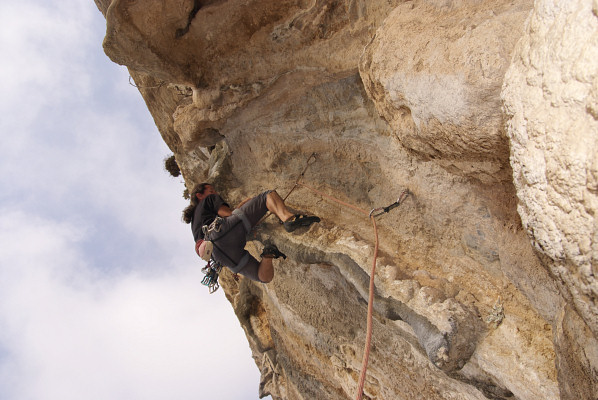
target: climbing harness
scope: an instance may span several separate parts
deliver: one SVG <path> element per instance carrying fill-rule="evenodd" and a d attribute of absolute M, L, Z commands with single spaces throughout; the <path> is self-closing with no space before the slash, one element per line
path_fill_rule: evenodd
<path fill-rule="evenodd" d="M 205 275 L 201 283 L 209 288 L 209 293 L 211 294 L 218 290 L 220 286 L 218 280 L 220 271 L 222 270 L 222 265 L 216 261 L 210 260 L 204 268 L 202 268 L 202 271 Z"/>
<path fill-rule="evenodd" d="M 209 240 L 210 234 L 214 232 L 219 232 L 224 219 L 220 217 L 216 217 L 216 218 L 210 225 L 206 225 L 202 226 L 202 231 L 204 235 L 204 239 L 199 239 L 196 243 L 195 250 L 199 257 L 208 262 L 210 262 L 214 246 L 213 241 Z"/>
<path fill-rule="evenodd" d="M 375 244 L 372 268 L 370 274 L 366 338 L 361 371 L 357 389 L 356 400 L 362 400 L 366 374 L 370 351 L 373 326 L 373 307 L 375 287 L 374 283 L 375 271 L 379 246 L 378 232 L 375 218 L 381 215 L 389 212 L 400 205 L 407 197 L 411 192 L 407 189 L 403 190 L 395 202 L 385 207 L 375 208 L 368 212 L 368 211 L 335 198 L 305 184 L 300 182 L 310 164 L 310 160 L 317 155 L 312 153 L 308 160 L 305 168 L 289 193 L 285 199 L 294 191 L 297 186 L 301 186 L 323 197 L 354 210 L 368 217 L 371 221 L 375 238 Z"/>
<path fill-rule="evenodd" d="M 239 221 L 226 232 L 218 238 L 214 239 L 212 235 L 221 231 L 225 218 L 217 216 L 211 224 L 202 226 L 202 231 L 205 239 L 201 239 L 196 242 L 196 253 L 207 262 L 206 267 L 202 268 L 202 272 L 206 275 L 202 281 L 203 285 L 208 286 L 210 294 L 214 293 L 220 286 L 218 282 L 219 274 L 222 268 L 222 264 L 214 259 L 213 252 L 214 247 L 231 262 L 230 266 L 235 280 L 239 280 L 236 271 L 240 270 L 245 266 L 249 260 L 249 253 L 245 253 L 241 260 L 237 262 L 230 257 L 227 253 L 216 244 L 217 241 L 223 238 L 236 227 L 239 223 L 243 223 L 246 230 L 248 222 L 246 216 L 241 213 L 233 213 L 239 215 Z"/>
<path fill-rule="evenodd" d="M 214 246 L 212 241 L 206 240 L 201 239 L 196 242 L 196 245 L 195 250 L 199 257 L 205 261 L 210 261 Z"/>
<path fill-rule="evenodd" d="M 217 216 L 211 224 L 202 226 L 202 231 L 204 235 L 204 237 L 208 237 L 213 233 L 220 232 L 221 227 L 224 222 L 224 218 Z"/>

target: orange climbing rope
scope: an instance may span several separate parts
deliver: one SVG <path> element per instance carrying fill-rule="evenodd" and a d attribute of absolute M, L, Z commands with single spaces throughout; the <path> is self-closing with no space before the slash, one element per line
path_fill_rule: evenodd
<path fill-rule="evenodd" d="M 374 282 L 376 264 L 379 245 L 379 241 L 377 227 L 374 213 L 381 211 L 386 212 L 399 205 L 406 197 L 409 193 L 408 189 L 403 191 L 396 202 L 387 207 L 373 209 L 369 212 L 363 209 L 340 200 L 324 193 L 305 184 L 299 182 L 304 173 L 303 173 L 296 183 L 291 192 L 299 185 L 330 200 L 359 212 L 369 217 L 372 223 L 375 237 L 375 243 L 374 254 L 371 272 L 370 271 L 369 291 L 367 321 L 366 338 L 361 371 L 357 389 L 356 400 L 361 400 L 362 398 L 370 352 L 373 327 L 373 307 L 375 287 Z"/>
<path fill-rule="evenodd" d="M 370 351 L 373 326 L 373 312 L 374 290 L 375 290 L 374 283 L 375 270 L 376 266 L 379 243 L 377 228 L 374 216 L 370 213 L 370 217 L 374 231 L 375 237 L 375 247 L 372 268 L 370 276 L 369 293 L 367 319 L 367 323 L 366 338 L 362 363 L 362 367 L 356 396 L 356 400 L 361 400 L 363 395 L 363 391 L 365 383 L 366 374 Z"/>
<path fill-rule="evenodd" d="M 308 189 L 326 198 L 336 202 L 347 207 L 348 207 L 365 215 L 369 215 L 369 212 L 363 209 L 345 202 L 328 195 L 320 191 L 302 183 L 297 184 Z"/>
<path fill-rule="evenodd" d="M 360 376 L 357 389 L 356 400 L 361 400 L 363 396 L 363 392 L 370 352 L 373 327 L 373 307 L 375 288 L 374 281 L 379 243 L 378 232 L 375 217 L 388 212 L 402 203 L 410 192 L 407 189 L 402 192 L 396 202 L 388 206 L 374 209 L 369 212 L 366 210 L 343 201 L 318 190 L 303 183 L 301 181 L 310 165 L 310 161 L 316 157 L 316 153 L 312 153 L 308 159 L 305 167 L 295 182 L 294 185 L 284 198 L 284 202 L 299 185 L 321 196 L 358 212 L 369 217 L 372 223 L 375 239 L 374 257 L 370 274 L 367 321 L 366 338 Z M 258 224 L 267 218 L 272 213 L 269 213 L 261 219 Z"/>

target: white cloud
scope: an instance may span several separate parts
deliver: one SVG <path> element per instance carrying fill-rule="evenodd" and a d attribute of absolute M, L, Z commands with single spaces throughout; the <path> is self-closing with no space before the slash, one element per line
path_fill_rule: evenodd
<path fill-rule="evenodd" d="M 4 2 L 0 4 L 0 13 L 2 20 L 0 27 L 0 47 L 3 53 L 3 61 L 0 65 L 0 74 L 11 79 L 3 79 L 0 103 L 4 107 L 8 107 L 14 112 L 22 113 L 23 117 L 33 117 L 37 115 L 41 107 L 62 100 L 76 92 L 87 92 L 89 87 L 87 75 L 81 72 L 82 62 L 71 62 L 75 60 L 84 60 L 86 55 L 78 51 L 88 45 L 92 37 L 89 27 L 92 19 L 91 9 L 79 1 L 44 2 L 23 0 L 18 2 Z M 21 110 L 18 106 L 21 99 L 26 99 L 27 108 Z"/>
<path fill-rule="evenodd" d="M 232 362 L 225 352 L 249 359 L 249 350 L 238 322 L 225 323 L 221 316 L 232 313 L 223 296 L 210 295 L 198 284 L 201 278 L 199 269 L 191 265 L 148 276 L 136 271 L 117 276 L 100 276 L 86 265 L 84 257 L 77 249 L 77 243 L 84 233 L 75 227 L 19 212 L 3 210 L 0 214 L 0 239 L 4 245 L 0 255 L 0 341 L 8 352 L 0 361 L 0 399 L 16 399 L 75 400 L 82 399 L 186 399 L 209 398 L 228 399 L 257 398 L 258 372 L 249 377 L 241 363 Z M 224 370 L 224 377 L 234 379 L 235 385 L 211 385 L 222 377 Z"/>
<path fill-rule="evenodd" d="M 1 400 L 158 399 L 256 399 L 259 376 L 238 321 L 221 291 L 211 297 L 200 283 L 202 278 L 189 227 L 180 222 L 183 185 L 162 170 L 162 159 L 168 153 L 138 92 L 128 85 L 126 69 L 112 64 L 102 52 L 101 43 L 105 27 L 103 19 L 92 0 L 66 0 L 59 2 L 28 0 L 0 3 L 0 47 L 4 51 L 0 71 L 4 77 L 0 95 L 2 145 L 0 149 L 0 357 L 0 396 Z"/>

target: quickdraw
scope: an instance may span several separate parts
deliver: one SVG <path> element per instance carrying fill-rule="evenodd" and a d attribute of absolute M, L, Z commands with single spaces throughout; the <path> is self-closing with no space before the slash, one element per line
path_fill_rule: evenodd
<path fill-rule="evenodd" d="M 312 158 L 315 158 L 316 154 L 314 152 L 308 159 L 306 167 L 297 180 L 290 193 L 298 186 L 304 187 L 311 191 L 342 205 L 368 216 L 372 224 L 375 238 L 375 244 L 373 261 L 370 276 L 368 306 L 367 319 L 366 338 L 361 370 L 359 378 L 356 396 L 356 400 L 361 400 L 363 396 L 367 368 L 370 352 L 373 324 L 373 307 L 375 287 L 374 280 L 379 244 L 378 233 L 376 223 L 376 217 L 388 212 L 400 205 L 411 193 L 407 188 L 403 190 L 395 202 L 386 207 L 374 208 L 369 213 L 364 209 L 342 201 L 326 194 L 301 182 L 302 179 Z"/>
<path fill-rule="evenodd" d="M 201 282 L 203 285 L 208 287 L 210 295 L 218 290 L 220 286 L 218 280 L 220 271 L 222 270 L 222 266 L 217 262 L 209 261 L 206 266 L 201 270 L 205 275 Z"/>
<path fill-rule="evenodd" d="M 393 203 L 386 207 L 382 207 L 376 208 L 371 210 L 369 216 L 372 217 L 377 217 L 385 213 L 387 213 L 393 209 L 399 206 L 406 198 L 410 193 L 409 189 L 404 189 L 400 194 L 396 202 Z"/>

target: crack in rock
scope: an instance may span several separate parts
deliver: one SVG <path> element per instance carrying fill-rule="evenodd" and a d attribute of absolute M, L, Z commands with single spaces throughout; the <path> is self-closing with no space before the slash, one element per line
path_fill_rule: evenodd
<path fill-rule="evenodd" d="M 187 24 L 184 28 L 177 29 L 175 34 L 175 38 L 179 38 L 183 36 L 188 33 L 191 24 L 196 15 L 202 6 L 200 0 L 194 0 L 193 8 L 189 14 Z"/>

